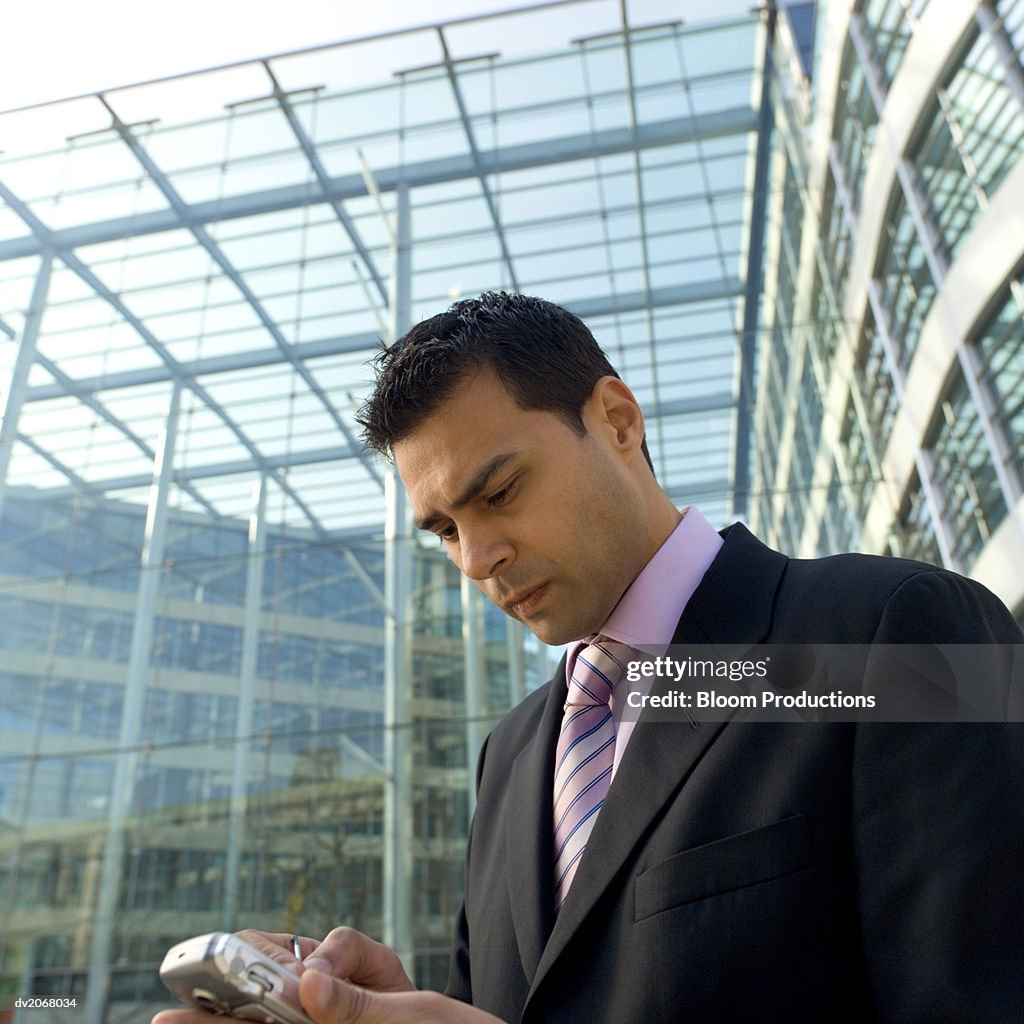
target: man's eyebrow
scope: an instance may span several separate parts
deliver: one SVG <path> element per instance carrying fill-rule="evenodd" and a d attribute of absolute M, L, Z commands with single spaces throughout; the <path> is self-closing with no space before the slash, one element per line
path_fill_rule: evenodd
<path fill-rule="evenodd" d="M 500 454 L 495 456 L 482 466 L 468 482 L 452 503 L 452 510 L 458 510 L 464 507 L 482 492 L 487 487 L 494 475 L 504 468 L 507 464 L 521 455 L 520 451 L 513 451 Z M 415 521 L 416 528 L 422 530 L 429 530 L 446 517 L 433 513 Z"/>

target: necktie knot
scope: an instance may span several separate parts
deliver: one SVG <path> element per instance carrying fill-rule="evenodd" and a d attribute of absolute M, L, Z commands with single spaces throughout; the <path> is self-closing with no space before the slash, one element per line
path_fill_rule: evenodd
<path fill-rule="evenodd" d="M 594 642 L 580 651 L 577 657 L 567 693 L 566 707 L 608 705 L 615 686 L 625 674 L 628 646 L 598 636 Z"/>

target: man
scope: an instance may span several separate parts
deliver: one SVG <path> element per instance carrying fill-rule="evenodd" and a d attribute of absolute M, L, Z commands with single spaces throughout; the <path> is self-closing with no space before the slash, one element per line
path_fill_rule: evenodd
<path fill-rule="evenodd" d="M 395 458 L 419 527 L 435 534 L 457 566 L 496 603 L 549 644 L 572 644 L 554 679 L 510 712 L 489 736 L 479 759 L 477 810 L 470 839 L 464 903 L 457 926 L 447 997 L 414 991 L 391 951 L 348 929 L 303 944 L 302 1002 L 317 1024 L 347 1021 L 560 1022 L 703 1021 L 1010 1021 L 1024 1010 L 1024 828 L 1024 746 L 1016 726 L 998 725 L 631 721 L 614 667 L 629 647 L 672 644 L 963 643 L 992 645 L 977 669 L 1005 683 L 999 646 L 1022 641 L 1003 605 L 976 583 L 918 562 L 851 555 L 816 561 L 793 561 L 761 545 L 739 524 L 717 535 L 694 508 L 679 512 L 657 484 L 647 457 L 642 411 L 581 321 L 553 304 L 519 295 L 487 294 L 424 322 L 381 355 L 377 384 L 362 419 L 370 444 Z M 294 962 L 283 935 L 254 937 L 283 962 Z"/>

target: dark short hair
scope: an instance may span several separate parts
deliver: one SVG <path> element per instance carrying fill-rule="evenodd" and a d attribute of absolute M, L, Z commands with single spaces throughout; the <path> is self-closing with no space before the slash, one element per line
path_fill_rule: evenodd
<path fill-rule="evenodd" d="M 585 433 L 582 411 L 600 377 L 619 376 L 586 325 L 568 310 L 540 298 L 503 292 L 487 292 L 476 298 L 458 301 L 446 311 L 419 323 L 391 345 L 384 348 L 375 359 L 376 379 L 374 390 L 357 415 L 367 446 L 390 457 L 395 444 L 409 435 L 434 413 L 464 378 L 483 367 L 492 370 L 522 409 L 554 412 L 581 436 Z M 650 463 L 645 441 L 643 451 Z"/>

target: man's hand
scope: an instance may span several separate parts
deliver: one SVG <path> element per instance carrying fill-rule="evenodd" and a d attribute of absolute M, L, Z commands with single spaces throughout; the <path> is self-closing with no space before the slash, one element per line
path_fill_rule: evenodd
<path fill-rule="evenodd" d="M 304 1009 L 316 1024 L 503 1024 L 499 1019 L 488 1013 L 434 992 L 390 992 L 372 991 L 310 969 L 304 973 L 300 983 L 300 996 Z"/>
<path fill-rule="evenodd" d="M 341 927 L 332 930 L 322 941 L 300 938 L 304 969 L 320 972 L 378 992 L 398 992 L 415 991 L 415 987 L 406 974 L 398 956 L 388 947 L 351 928 Z M 285 948 L 286 959 L 274 958 L 284 964 L 295 962 L 291 952 L 290 936 L 251 932 L 240 932 L 239 937 L 267 953 L 267 947 L 256 943 L 256 938 L 269 940 Z"/>
<path fill-rule="evenodd" d="M 238 937 L 277 963 L 297 974 L 309 973 L 350 982 L 367 995 L 373 992 L 388 993 L 415 993 L 415 987 L 406 974 L 397 955 L 388 947 L 351 928 L 341 927 L 333 930 L 322 940 L 300 937 L 301 961 L 297 960 L 292 949 L 291 935 L 247 930 L 237 933 Z M 203 1010 L 189 1009 L 163 1011 L 154 1016 L 152 1024 L 211 1024 L 214 1018 Z"/>

